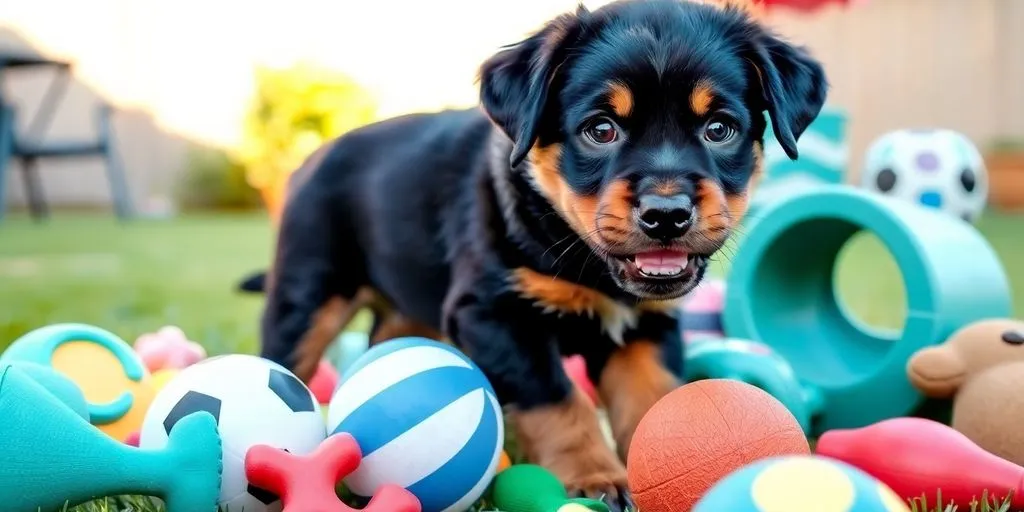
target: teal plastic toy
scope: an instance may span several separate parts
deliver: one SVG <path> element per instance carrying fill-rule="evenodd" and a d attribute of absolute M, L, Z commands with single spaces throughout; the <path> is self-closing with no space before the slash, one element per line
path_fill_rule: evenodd
<path fill-rule="evenodd" d="M 783 510 L 787 512 L 910 512 L 908 504 L 891 489 L 860 469 L 838 460 L 812 455 L 800 455 L 765 458 L 738 469 L 715 484 L 693 507 L 692 512 L 771 512 Z"/>
<path fill-rule="evenodd" d="M 61 345 L 73 341 L 85 341 L 97 344 L 113 354 L 120 363 L 126 377 L 138 383 L 149 373 L 141 360 L 127 343 L 111 332 L 88 324 L 63 323 L 46 326 L 32 331 L 17 339 L 0 356 L 0 362 L 25 361 L 50 367 L 54 354 Z M 127 415 L 134 405 L 134 398 L 131 392 L 126 391 L 109 403 L 88 403 L 89 418 L 94 424 L 101 425 L 113 423 Z"/>
<path fill-rule="evenodd" d="M 825 105 L 799 138 L 797 145 L 799 156 L 796 160 L 790 160 L 775 137 L 770 117 L 765 115 L 768 125 L 765 131 L 764 162 L 764 175 L 762 183 L 767 184 L 779 179 L 797 174 L 811 177 L 820 183 L 839 184 L 845 182 L 845 172 L 848 167 L 848 145 L 847 134 L 848 116 L 845 110 L 833 105 Z"/>
<path fill-rule="evenodd" d="M 169 512 L 211 512 L 216 510 L 222 466 L 220 437 L 213 416 L 205 412 L 191 414 L 179 421 L 171 431 L 167 447 L 160 450 L 147 450 L 131 447 L 108 436 L 84 420 L 16 365 L 2 364 L 0 368 L 0 457 L 0 501 L 5 512 L 26 512 L 62 510 L 66 502 L 71 506 L 102 497 L 128 494 L 155 496 L 163 499 Z"/>
<path fill-rule="evenodd" d="M 803 386 L 817 390 L 822 400 L 821 413 L 815 422 L 814 434 L 830 429 L 859 427 L 892 417 L 909 415 L 924 400 L 906 379 L 906 362 L 917 349 L 942 342 L 957 328 L 983 318 L 1011 316 L 1011 296 L 1005 271 L 991 246 L 972 225 L 933 210 L 842 185 L 827 185 L 800 192 L 768 205 L 761 216 L 749 223 L 746 236 L 732 261 L 723 318 L 727 336 L 764 342 L 789 362 Z M 908 315 L 902 332 L 884 331 L 867 326 L 851 316 L 837 297 L 833 277 L 837 256 L 845 243 L 862 229 L 874 233 L 891 252 L 902 274 L 907 295 Z"/>
<path fill-rule="evenodd" d="M 750 202 L 745 219 L 753 219 L 759 217 L 765 206 L 792 194 L 830 184 L 841 184 L 845 182 L 849 151 L 847 134 L 848 114 L 844 109 L 831 105 L 826 105 L 797 141 L 799 156 L 796 160 L 790 160 L 775 137 L 769 116 L 765 115 L 768 125 L 765 131 L 763 175 Z"/>
<path fill-rule="evenodd" d="M 369 336 L 365 333 L 353 331 L 347 331 L 340 334 L 336 340 L 329 346 L 325 354 L 325 358 L 336 368 L 339 374 L 343 374 L 358 358 L 368 350 L 369 346 Z"/>
<path fill-rule="evenodd" d="M 609 512 L 608 506 L 600 500 L 585 498 L 569 498 L 564 487 L 555 476 L 541 466 L 529 464 L 513 465 L 497 474 L 492 484 L 491 498 L 495 507 L 503 512 Z"/>
<path fill-rule="evenodd" d="M 759 387 L 777 399 L 794 415 L 804 432 L 809 434 L 811 430 L 811 419 L 821 410 L 822 399 L 816 388 L 804 386 L 800 383 L 788 362 L 765 344 L 747 340 L 727 338 L 703 338 L 687 345 L 685 367 L 687 382 L 705 379 L 734 379 Z"/>
<path fill-rule="evenodd" d="M 89 421 L 88 404 L 82 392 L 73 381 L 49 367 L 33 363 L 23 362 L 9 363 L 16 367 L 43 387 L 84 420 Z"/>

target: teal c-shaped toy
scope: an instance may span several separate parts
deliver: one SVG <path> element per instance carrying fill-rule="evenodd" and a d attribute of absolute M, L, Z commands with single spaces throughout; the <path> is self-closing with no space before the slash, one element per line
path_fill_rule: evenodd
<path fill-rule="evenodd" d="M 493 505 L 503 512 L 609 512 L 608 506 L 599 500 L 584 498 L 569 499 L 565 488 L 555 476 L 541 466 L 529 464 L 513 465 L 499 473 L 494 480 L 491 494 Z"/>
<path fill-rule="evenodd" d="M 821 397 L 815 388 L 802 385 L 788 362 L 765 344 L 747 340 L 706 338 L 692 343 L 687 347 L 685 364 L 686 382 L 704 379 L 731 379 L 738 380 L 762 389 L 780 401 L 795 417 L 806 434 L 811 432 L 811 420 L 821 409 Z"/>
<path fill-rule="evenodd" d="M 222 470 L 221 443 L 214 417 L 206 412 L 194 413 L 177 422 L 170 433 L 167 446 L 159 450 L 145 450 L 129 446 L 108 436 L 90 424 L 15 364 L 0 364 L 0 460 L 0 501 L 5 512 L 28 512 L 62 510 L 65 504 L 72 506 L 105 496 L 128 495 L 158 496 L 163 499 L 169 512 L 214 512 L 217 506 Z"/>
<path fill-rule="evenodd" d="M 749 224 L 728 276 L 723 321 L 727 336 L 765 342 L 791 365 L 802 386 L 820 392 L 822 403 L 814 434 L 830 429 L 861 427 L 884 419 L 911 414 L 924 400 L 906 377 L 906 364 L 913 353 L 923 347 L 940 343 L 961 326 L 985 318 L 1011 316 L 1011 297 L 1005 270 L 990 245 L 973 226 L 935 210 L 842 185 L 823 185 L 793 193 L 767 205 Z M 867 326 L 850 315 L 837 296 L 833 278 L 837 257 L 844 244 L 861 230 L 874 233 L 891 253 L 901 272 L 907 294 L 908 315 L 902 332 L 885 331 Z"/>
<path fill-rule="evenodd" d="M 142 362 L 129 345 L 116 335 L 106 330 L 86 324 L 68 323 L 51 325 L 34 330 L 17 339 L 0 357 L 0 362 L 24 361 L 50 367 L 54 354 L 62 344 L 75 341 L 83 341 L 98 344 L 114 355 L 120 363 L 126 377 L 138 383 L 145 377 L 147 371 Z M 112 401 L 105 403 L 88 403 L 87 407 L 90 420 L 94 425 L 103 425 L 116 422 L 127 414 L 133 406 L 134 398 L 131 392 L 126 391 Z"/>

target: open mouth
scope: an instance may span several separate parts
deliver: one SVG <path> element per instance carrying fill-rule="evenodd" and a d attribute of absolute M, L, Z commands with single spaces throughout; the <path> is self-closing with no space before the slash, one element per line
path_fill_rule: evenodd
<path fill-rule="evenodd" d="M 667 249 L 640 252 L 623 258 L 627 274 L 632 274 L 636 277 L 664 280 L 677 279 L 685 277 L 692 274 L 700 259 L 700 255 L 691 254 L 684 251 Z"/>

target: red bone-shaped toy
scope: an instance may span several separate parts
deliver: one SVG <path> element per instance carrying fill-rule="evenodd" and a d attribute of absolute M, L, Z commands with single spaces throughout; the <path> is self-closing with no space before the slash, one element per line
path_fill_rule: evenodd
<path fill-rule="evenodd" d="M 306 456 L 296 455 L 265 445 L 257 445 L 250 448 L 245 457 L 246 474 L 250 483 L 278 495 L 284 504 L 283 512 L 359 512 L 341 502 L 336 493 L 336 484 L 358 467 L 361 461 L 361 450 L 352 435 L 341 433 L 329 437 L 312 453 Z M 363 512 L 421 512 L 421 506 L 417 498 L 405 489 L 396 485 L 388 485 L 380 487 Z"/>

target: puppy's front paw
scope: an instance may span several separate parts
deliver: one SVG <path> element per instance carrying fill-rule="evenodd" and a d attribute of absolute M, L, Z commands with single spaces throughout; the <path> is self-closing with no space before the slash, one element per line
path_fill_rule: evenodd
<path fill-rule="evenodd" d="M 570 497 L 583 497 L 600 500 L 607 504 L 611 512 L 627 512 L 634 511 L 636 507 L 629 492 L 626 482 L 626 475 L 624 469 L 620 471 L 616 469 L 609 471 L 600 471 L 571 478 L 564 482 Z"/>
<path fill-rule="evenodd" d="M 593 405 L 576 389 L 563 403 L 516 413 L 514 417 L 517 438 L 529 461 L 544 467 L 553 473 L 565 486 L 571 496 L 597 499 L 606 502 L 612 512 L 620 512 L 635 509 L 628 491 L 625 467 L 607 443 L 601 431 Z"/>

